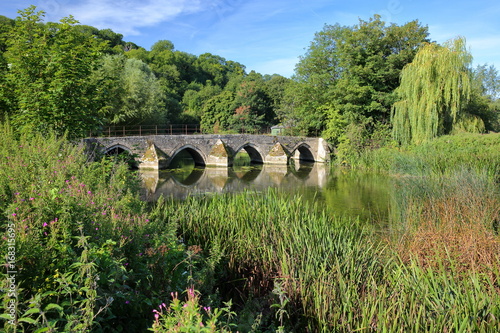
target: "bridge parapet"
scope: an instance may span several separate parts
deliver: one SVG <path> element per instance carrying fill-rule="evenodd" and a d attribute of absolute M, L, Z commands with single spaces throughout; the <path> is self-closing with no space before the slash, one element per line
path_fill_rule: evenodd
<path fill-rule="evenodd" d="M 143 136 L 94 138 L 84 139 L 89 151 L 107 154 L 114 152 L 127 151 L 134 155 L 139 163 L 139 168 L 150 169 L 161 169 L 168 168 L 173 158 L 182 151 L 188 151 L 197 165 L 216 166 L 232 166 L 235 155 L 242 149 L 248 152 L 252 162 L 267 164 L 288 164 L 290 159 L 310 161 L 324 163 L 330 161 L 330 147 L 322 138 L 258 135 L 156 135 L 154 136 Z"/>

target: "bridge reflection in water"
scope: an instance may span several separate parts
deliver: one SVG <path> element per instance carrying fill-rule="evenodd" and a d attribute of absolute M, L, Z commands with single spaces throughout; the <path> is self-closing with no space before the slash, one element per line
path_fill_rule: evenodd
<path fill-rule="evenodd" d="M 195 168 L 188 170 L 183 169 L 165 170 L 139 170 L 143 183 L 143 196 L 148 201 L 155 201 L 161 196 L 183 199 L 189 195 L 201 195 L 215 193 L 234 193 L 249 190 L 261 192 L 266 190 L 270 187 L 274 187 L 292 191 L 298 187 L 323 188 L 327 183 L 330 165 L 322 163 L 301 163 L 295 161 L 288 165 L 258 165 L 238 167 L 215 167 Z"/>

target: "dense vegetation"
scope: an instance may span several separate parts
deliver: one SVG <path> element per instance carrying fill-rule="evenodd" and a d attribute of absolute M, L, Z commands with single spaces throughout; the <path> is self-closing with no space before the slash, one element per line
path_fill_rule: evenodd
<path fill-rule="evenodd" d="M 486 131 L 499 131 L 498 107 L 499 79 L 497 70 L 486 65 L 471 69 L 470 56 L 461 37 L 442 46 L 429 41 L 427 29 L 415 21 L 401 26 L 384 24 L 378 16 L 351 27 L 328 25 L 317 35 L 298 64 L 293 79 L 245 72 L 244 66 L 212 54 L 192 55 L 176 50 L 170 41 L 158 41 L 149 51 L 122 40 L 121 34 L 80 25 L 69 16 L 58 23 L 42 23 L 43 14 L 30 6 L 15 20 L 0 18 L 0 225 L 4 235 L 0 250 L 15 271 L 14 277 L 2 270 L 2 315 L 5 331 L 94 332 L 179 331 L 201 332 L 368 331 L 409 332 L 497 332 L 500 328 L 500 192 L 500 135 Z M 90 162 L 76 139 L 110 124 L 165 124 L 177 122 L 197 122 L 206 132 L 254 130 L 281 122 L 291 134 L 322 135 L 336 146 L 337 163 L 391 175 L 391 216 L 383 228 L 367 221 L 349 219 L 295 196 L 292 201 L 276 191 L 193 198 L 180 202 L 164 199 L 149 205 L 140 200 L 139 180 L 122 162 L 104 157 Z"/>
<path fill-rule="evenodd" d="M 15 259 L 17 291 L 17 328 L 29 331 L 46 328 L 50 331 L 137 331 L 150 327 L 157 332 L 165 332 L 179 325 L 208 331 L 338 331 L 369 330 L 442 332 L 446 328 L 455 331 L 496 332 L 500 324 L 500 239 L 498 233 L 500 198 L 497 181 L 500 173 L 500 138 L 499 134 L 451 136 L 406 150 L 378 150 L 358 163 L 365 168 L 389 170 L 394 175 L 390 220 L 382 228 L 367 221 L 349 219 L 324 210 L 318 203 L 307 203 L 297 196 L 291 200 L 276 191 L 207 197 L 190 198 L 183 202 L 162 200 L 148 208 L 138 197 L 137 181 L 124 165 L 105 159 L 99 162 L 88 162 L 84 153 L 61 138 L 36 136 L 17 138 L 8 127 L 3 127 L 0 147 L 3 158 L 0 170 L 0 199 L 3 223 L 15 233 Z M 0 250 L 7 254 L 9 242 L 2 242 Z M 3 302 L 5 310 L 10 299 L 5 292 Z M 2 289 L 9 290 L 8 280 L 4 277 Z M 8 323 L 8 313 L 1 316 Z"/>
<path fill-rule="evenodd" d="M 20 12 L 20 16 L 14 20 L 2 16 L 0 25 L 0 119 L 9 118 L 16 131 L 25 132 L 52 130 L 70 137 L 80 137 L 109 125 L 121 125 L 190 123 L 200 125 L 204 132 L 238 131 L 255 132 L 279 124 L 285 126 L 290 134 L 321 135 L 337 146 L 340 155 L 358 154 L 366 147 L 380 146 L 390 140 L 392 125 L 397 124 L 394 129 L 395 139 L 402 142 L 410 141 L 408 119 L 419 122 L 417 127 L 434 131 L 429 137 L 412 128 L 412 136 L 426 138 L 458 131 L 490 131 L 499 129 L 498 110 L 499 75 L 495 67 L 484 65 L 471 69 L 471 58 L 462 39 L 459 47 L 452 41 L 442 46 L 430 42 L 427 28 L 415 20 L 400 26 L 393 24 L 388 25 L 377 16 L 353 26 L 327 25 L 315 37 L 305 54 L 296 65 L 296 74 L 291 78 L 245 71 L 244 65 L 209 53 L 194 55 L 177 50 L 169 40 L 159 40 L 149 51 L 132 43 L 123 41 L 122 36 L 108 29 L 101 30 L 80 24 L 71 17 L 64 18 L 58 23 L 51 22 L 43 23 L 44 14 L 33 6 Z M 425 80 L 435 81 L 434 90 L 412 90 L 413 76 L 421 77 L 421 87 L 427 87 Z M 428 125 L 421 125 L 418 114 L 441 118 Z M 442 55 L 429 68 L 426 56 Z M 462 93 L 446 83 L 456 81 L 459 77 Z M 416 100 L 428 101 L 422 105 L 405 102 Z M 439 110 L 430 110 L 438 102 Z M 457 125 L 452 128 L 449 116 Z M 452 61 L 454 55 L 461 63 Z"/>

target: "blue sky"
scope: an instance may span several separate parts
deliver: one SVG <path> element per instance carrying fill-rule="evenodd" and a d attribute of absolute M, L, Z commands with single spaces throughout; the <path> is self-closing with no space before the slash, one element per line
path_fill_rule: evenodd
<path fill-rule="evenodd" d="M 440 43 L 460 35 L 465 37 L 474 58 L 474 64 L 490 64 L 500 70 L 500 0 L 439 0 L 433 1 L 395 0 L 185 0 L 1 0 L 0 14 L 12 18 L 17 16 L 17 10 L 27 8 L 31 3 L 47 13 L 46 19 L 53 22 L 72 14 L 81 23 L 102 29 L 109 28 L 124 35 L 124 40 L 133 42 L 149 50 L 156 41 L 165 39 L 173 42 L 176 49 L 197 55 L 209 52 L 240 63 L 246 66 L 247 72 L 254 70 L 263 74 L 280 74 L 288 77 L 292 75 L 299 56 L 304 55 L 316 32 L 321 31 L 326 24 L 356 25 L 359 19 L 367 20 L 375 14 L 381 14 L 384 21 L 401 24 L 417 19 L 429 29 L 431 39 Z"/>

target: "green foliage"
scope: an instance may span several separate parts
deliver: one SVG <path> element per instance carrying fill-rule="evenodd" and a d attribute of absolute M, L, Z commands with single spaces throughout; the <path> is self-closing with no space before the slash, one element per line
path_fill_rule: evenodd
<path fill-rule="evenodd" d="M 201 127 L 204 133 L 217 133 L 221 130 L 228 129 L 231 122 L 234 111 L 233 107 L 235 96 L 231 91 L 226 90 L 221 93 L 213 97 L 207 101 L 204 107 L 205 111 L 201 119 Z"/>
<path fill-rule="evenodd" d="M 16 130 L 26 133 L 38 132 L 47 133 L 52 130 L 62 136 L 66 131 L 69 137 L 80 137 L 101 124 L 98 113 L 100 106 L 96 97 L 96 87 L 89 79 L 103 46 L 102 42 L 79 31 L 75 26 L 77 22 L 71 17 L 62 19 L 59 23 L 41 23 L 44 13 L 34 11 L 36 7 L 32 6 L 20 13 L 7 41 L 7 50 L 4 55 L 9 67 L 5 75 L 6 85 L 2 87 L 2 95 L 8 99 L 9 110 L 8 114 Z"/>
<path fill-rule="evenodd" d="M 325 133 L 332 142 L 339 143 L 343 135 L 341 125 L 347 130 L 347 125 L 362 126 L 366 129 L 367 140 L 377 123 L 388 123 L 391 106 L 395 99 L 393 91 L 399 85 L 399 74 L 404 65 L 411 62 L 419 45 L 427 40 L 427 28 L 421 26 L 416 20 L 401 26 L 393 24 L 387 25 L 376 16 L 368 21 L 360 20 L 359 24 L 352 27 L 336 25 L 326 25 L 322 31 L 317 33 L 306 54 L 296 66 L 296 79 L 304 85 L 289 91 L 285 99 L 292 99 L 292 112 L 287 114 L 289 119 L 301 124 L 296 124 L 300 129 L 305 128 L 309 133 L 326 129 Z"/>
<path fill-rule="evenodd" d="M 168 213 L 180 217 L 183 236 L 188 244 L 197 244 L 206 250 L 215 245 L 225 254 L 218 269 L 223 278 L 218 287 L 227 295 L 241 295 L 240 290 L 248 290 L 242 301 L 250 303 L 255 298 L 268 299 L 267 308 L 275 310 L 275 323 L 261 322 L 264 327 L 276 327 L 278 331 L 335 331 L 344 332 L 371 329 L 381 331 L 442 332 L 444 327 L 474 331 L 493 332 L 498 326 L 499 296 L 493 284 L 499 279 L 498 262 L 493 261 L 489 277 L 478 272 L 461 270 L 457 258 L 431 257 L 434 262 L 444 263 L 428 269 L 417 262 L 403 262 L 393 247 L 385 249 L 369 228 L 357 222 L 329 214 L 297 198 L 285 199 L 273 190 L 265 193 L 244 193 L 230 196 L 226 195 L 210 198 L 190 198 L 174 211 Z M 476 211 L 487 211 L 498 214 L 497 206 L 488 199 Z M 409 206 L 421 199 L 428 200 L 425 189 L 423 195 L 402 200 Z M 479 198 L 492 196 L 491 186 L 486 196 L 478 188 L 470 188 Z M 397 217 L 390 226 L 404 225 L 405 220 Z M 468 186 L 474 182 L 457 181 L 456 185 Z M 272 291 L 279 297 L 266 298 Z M 446 184 L 443 179 L 436 187 Z"/>
<path fill-rule="evenodd" d="M 208 100 L 222 92 L 222 88 L 220 86 L 214 85 L 210 81 L 206 81 L 206 85 L 196 84 L 190 84 L 189 88 L 184 94 L 182 102 L 184 111 L 186 114 L 194 118 L 196 122 L 200 122 L 204 114 L 205 108 L 205 104 Z"/>
<path fill-rule="evenodd" d="M 484 124 L 481 119 L 466 113 L 467 106 L 471 99 L 471 81 L 469 68 L 472 58 L 470 54 L 466 49 L 464 38 L 458 38 L 441 46 L 433 43 L 424 45 L 416 55 L 414 61 L 403 69 L 401 76 L 401 84 L 397 91 L 401 99 L 394 104 L 392 118 L 394 139 L 404 144 L 424 142 L 441 135 L 448 134 L 457 127 L 465 130 L 473 128 L 475 133 L 484 130 Z"/>
<path fill-rule="evenodd" d="M 155 309 L 153 311 L 155 314 L 155 322 L 150 330 L 157 333 L 172 332 L 190 332 L 194 333 L 199 332 L 231 332 L 231 327 L 236 325 L 230 322 L 235 314 L 230 308 L 232 304 L 228 301 L 223 309 L 207 307 L 202 308 L 199 302 L 199 294 L 193 289 L 186 290 L 187 298 L 185 302 L 181 302 L 177 293 L 172 293 L 172 300 L 168 308 L 163 302 L 159 307 L 159 311 Z"/>
<path fill-rule="evenodd" d="M 18 328 L 27 331 L 46 328 L 55 331 L 88 331 L 104 329 L 108 331 L 122 331 L 126 328 L 138 331 L 144 330 L 152 321 L 150 310 L 154 302 L 165 298 L 170 292 L 184 290 L 187 282 L 183 274 L 186 268 L 184 245 L 178 242 L 176 235 L 176 224 L 157 209 L 147 210 L 139 195 L 139 178 L 124 165 L 106 159 L 90 163 L 81 149 L 56 136 L 35 135 L 16 137 L 9 126 L 2 124 L 0 146 L 0 228 L 4 233 L 10 223 L 15 229 L 18 300 L 17 306 Z M 8 244 L 4 241 L 0 246 L 0 252 L 6 253 Z M 7 331 L 13 331 L 13 327 L 6 325 Z M 7 281 L 2 271 L 2 283 Z M 5 293 L 3 301 L 8 301 Z"/>
<path fill-rule="evenodd" d="M 164 105 L 164 96 L 159 82 L 154 75 L 148 65 L 140 60 L 132 58 L 128 59 L 122 55 L 106 55 L 101 60 L 101 66 L 94 74 L 93 78 L 101 93 L 103 107 L 102 113 L 107 119 L 106 123 L 117 125 L 140 124 L 162 124 L 166 123 L 167 117 L 167 112 Z"/>
<path fill-rule="evenodd" d="M 392 174 L 419 176 L 427 174 L 444 174 L 449 175 L 455 173 L 457 169 L 464 165 L 475 171 L 485 171 L 494 179 L 498 179 L 500 172 L 500 134 L 477 134 L 463 133 L 459 135 L 443 136 L 417 146 L 408 146 L 404 148 L 387 147 L 377 150 L 364 152 L 361 157 L 354 166 L 378 172 L 386 172 Z"/>

